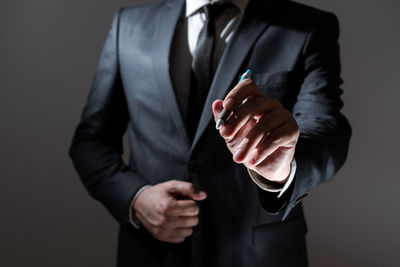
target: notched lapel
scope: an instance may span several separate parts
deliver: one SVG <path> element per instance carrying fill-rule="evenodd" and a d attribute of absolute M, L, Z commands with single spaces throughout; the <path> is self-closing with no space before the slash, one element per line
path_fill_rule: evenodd
<path fill-rule="evenodd" d="M 189 142 L 182 115 L 180 111 L 174 90 L 170 72 L 170 65 L 169 60 L 172 42 L 175 30 L 181 13 L 184 6 L 184 0 L 170 0 L 165 2 L 163 9 L 159 13 L 157 26 L 152 51 L 152 64 L 159 88 L 164 97 L 165 102 L 171 116 L 171 119 L 174 123 L 178 133 L 183 138 Z"/>
<path fill-rule="evenodd" d="M 241 17 L 234 34 L 231 40 L 228 44 L 222 56 L 214 77 L 200 120 L 197 131 L 192 144 L 191 151 L 192 152 L 210 122 L 213 118 L 212 107 L 212 103 L 217 99 L 223 99 L 227 93 L 231 89 L 230 87 L 239 73 L 241 67 L 254 44 L 263 31 L 267 28 L 271 10 L 267 10 L 270 6 L 269 1 L 263 2 L 262 0 L 256 1 L 254 0 L 249 2 L 249 5 Z M 262 9 L 266 7 L 265 11 Z"/>

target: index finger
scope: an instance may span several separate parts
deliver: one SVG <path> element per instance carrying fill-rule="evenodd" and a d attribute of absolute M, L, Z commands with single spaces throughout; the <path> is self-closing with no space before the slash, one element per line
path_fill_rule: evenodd
<path fill-rule="evenodd" d="M 263 96 L 263 94 L 259 88 L 250 77 L 241 82 L 236 85 L 227 95 L 224 100 L 223 105 L 224 109 L 228 111 L 232 111 L 234 110 L 247 99 L 251 97 L 258 96 Z"/>

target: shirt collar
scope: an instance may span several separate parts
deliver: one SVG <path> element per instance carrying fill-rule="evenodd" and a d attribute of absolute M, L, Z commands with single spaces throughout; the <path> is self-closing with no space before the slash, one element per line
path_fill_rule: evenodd
<path fill-rule="evenodd" d="M 229 1 L 233 4 L 241 10 L 239 11 L 244 11 L 249 1 L 249 0 L 186 0 L 186 17 L 188 17 L 195 13 L 197 11 L 204 6 L 210 3 L 214 4 L 215 3 L 227 2 Z"/>

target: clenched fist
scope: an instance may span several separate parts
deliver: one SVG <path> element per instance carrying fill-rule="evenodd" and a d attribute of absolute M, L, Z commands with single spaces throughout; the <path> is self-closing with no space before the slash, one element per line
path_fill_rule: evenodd
<path fill-rule="evenodd" d="M 155 238 L 161 241 L 173 243 L 179 243 L 184 241 L 184 239 L 192 234 L 192 228 L 198 224 L 198 220 L 199 208 L 196 201 L 204 200 L 207 196 L 205 192 L 196 190 L 192 183 L 174 180 L 151 186 L 145 189 L 140 193 L 133 206 L 133 215 Z"/>
<path fill-rule="evenodd" d="M 291 171 L 291 165 L 300 131 L 296 122 L 290 111 L 284 108 L 280 102 L 263 94 L 260 88 L 250 79 L 245 79 L 231 90 L 224 100 L 216 100 L 213 104 L 213 111 L 216 122 L 222 109 L 234 112 L 220 130 L 220 135 L 225 139 L 227 146 L 233 155 L 233 160 L 238 163 L 242 163 L 249 169 L 257 173 L 268 180 L 279 183 L 285 183 Z"/>

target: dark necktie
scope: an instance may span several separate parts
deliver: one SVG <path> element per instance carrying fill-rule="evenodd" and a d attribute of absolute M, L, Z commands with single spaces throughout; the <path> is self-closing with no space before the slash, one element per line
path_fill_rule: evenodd
<path fill-rule="evenodd" d="M 214 19 L 216 11 L 215 6 L 209 4 L 203 7 L 206 18 L 204 25 L 199 35 L 195 51 L 193 56 L 192 67 L 192 73 L 188 107 L 187 125 L 189 137 L 190 136 L 192 140 L 195 134 L 201 114 L 212 80 L 212 70 L 213 54 L 215 38 L 215 30 Z"/>

